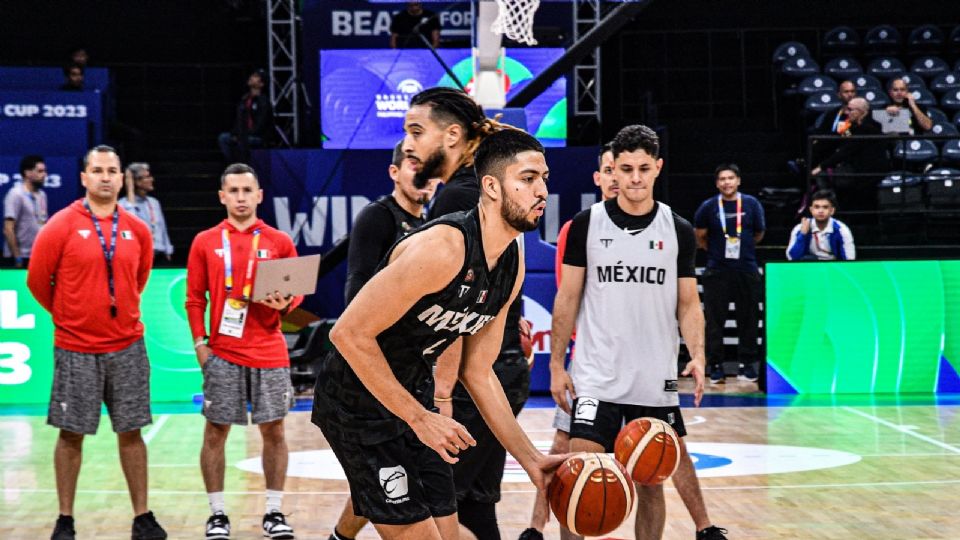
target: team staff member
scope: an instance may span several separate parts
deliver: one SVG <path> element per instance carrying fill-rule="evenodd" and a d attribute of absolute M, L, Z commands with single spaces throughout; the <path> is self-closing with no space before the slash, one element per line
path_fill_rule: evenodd
<path fill-rule="evenodd" d="M 432 180 L 419 189 L 413 185 L 419 166 L 419 161 L 404 155 L 401 141 L 395 147 L 388 173 L 395 186 L 391 194 L 369 204 L 358 215 L 351 230 L 347 257 L 348 261 L 344 303 L 349 304 L 363 286 L 375 273 L 380 262 L 394 243 L 425 223 L 424 206 L 433 196 L 438 182 Z M 367 519 L 355 515 L 352 500 L 348 498 L 330 540 L 352 540 L 367 523 Z"/>
<path fill-rule="evenodd" d="M 601 147 L 598 159 L 598 170 L 593 173 L 593 180 L 595 185 L 601 189 L 601 200 L 606 201 L 616 198 L 619 192 L 617 181 L 613 171 L 614 161 L 610 143 L 606 143 Z M 555 432 L 549 454 L 561 454 L 569 452 L 570 415 L 557 405 L 555 412 L 553 424 Z M 549 504 L 546 497 L 539 497 L 535 500 L 530 527 L 521 533 L 519 540 L 543 540 L 542 532 L 549 516 Z M 569 230 L 573 220 L 571 219 L 564 224 L 558 233 L 555 260 L 555 274 L 558 289 L 561 281 L 563 260 L 566 247 Z M 565 529 L 561 528 L 560 534 L 562 539 L 567 539 L 572 535 Z"/>
<path fill-rule="evenodd" d="M 679 405 L 677 382 L 678 325 L 692 357 L 682 373 L 695 377 L 695 404 L 699 406 L 704 384 L 703 320 L 694 268 L 696 242 L 692 225 L 652 198 L 654 185 L 662 167 L 658 136 L 646 126 L 633 125 L 623 128 L 611 142 L 619 191 L 617 198 L 598 203 L 576 215 L 569 232 L 561 282 L 554 305 L 551 339 L 551 392 L 558 405 L 570 414 L 569 399 L 573 399 L 570 450 L 576 452 L 612 452 L 616 436 L 624 424 L 640 417 L 656 417 L 670 424 L 682 438 L 686 433 Z M 696 525 L 698 540 L 724 540 L 723 530 L 710 524 L 690 454 L 681 438 L 679 462 L 673 481 Z M 666 515 L 663 486 L 637 485 L 635 537 L 640 540 L 661 539 Z M 577 330 L 576 358 L 569 374 L 564 367 L 564 357 L 575 322 Z"/>
<path fill-rule="evenodd" d="M 60 429 L 54 459 L 60 515 L 51 538 L 55 540 L 75 539 L 73 508 L 85 434 L 96 434 L 101 414 L 101 403 L 105 403 L 118 438 L 119 454 L 135 515 L 132 528 L 133 539 L 165 539 L 167 535 L 147 507 L 147 450 L 139 430 L 152 422 L 149 392 L 149 363 L 143 341 L 144 328 L 140 318 L 140 298 L 151 269 L 153 254 L 151 235 L 145 224 L 116 204 L 123 181 L 120 159 L 114 148 L 96 145 L 85 155 L 80 179 L 86 191 L 85 197 L 56 213 L 37 235 L 28 269 L 27 284 L 38 303 L 52 315 L 54 326 L 54 374 L 47 423 Z"/>
<path fill-rule="evenodd" d="M 28 267 L 29 259 L 36 236 L 48 217 L 48 205 L 47 196 L 43 189 L 47 175 L 45 162 L 41 156 L 31 155 L 21 159 L 19 168 L 22 180 L 13 186 L 7 193 L 3 201 L 3 238 L 6 242 L 3 248 L 3 257 L 12 258 L 14 268 Z"/>
<path fill-rule="evenodd" d="M 220 200 L 227 210 L 227 218 L 217 226 L 202 232 L 194 239 L 188 259 L 186 308 L 197 355 L 203 374 L 203 414 L 207 420 L 200 460 L 211 511 L 206 527 L 206 538 L 229 539 L 230 525 L 224 505 L 224 448 L 231 424 L 247 425 L 247 403 L 251 405 L 253 423 L 258 425 L 263 441 L 262 463 L 266 482 L 266 506 L 262 524 L 264 535 L 274 539 L 291 539 L 295 537 L 281 510 L 288 456 L 283 421 L 293 401 L 287 348 L 280 326 L 280 316 L 300 304 L 302 297 L 282 297 L 275 292 L 260 302 L 250 302 L 257 260 L 288 258 L 298 255 L 290 238 L 257 218 L 256 210 L 263 196 L 256 173 L 249 165 L 237 163 L 227 167 L 221 177 Z M 208 333 L 204 318 L 209 296 L 210 325 Z"/>

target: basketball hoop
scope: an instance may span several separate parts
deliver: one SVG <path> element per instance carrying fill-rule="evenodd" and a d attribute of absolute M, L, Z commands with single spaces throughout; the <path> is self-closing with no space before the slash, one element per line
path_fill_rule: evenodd
<path fill-rule="evenodd" d="M 540 0 L 495 0 L 499 8 L 499 14 L 489 30 L 495 33 L 505 35 L 512 40 L 529 45 L 536 45 L 537 42 L 533 35 L 533 29 L 534 15 L 540 3 Z"/>

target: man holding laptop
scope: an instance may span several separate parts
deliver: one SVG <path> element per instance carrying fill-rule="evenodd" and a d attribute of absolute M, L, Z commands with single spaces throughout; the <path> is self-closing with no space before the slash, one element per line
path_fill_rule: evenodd
<path fill-rule="evenodd" d="M 260 262 L 298 256 L 290 237 L 257 218 L 256 210 L 263 197 L 255 171 L 246 164 L 235 163 L 227 167 L 221 177 L 220 200 L 227 210 L 227 220 L 197 235 L 191 247 L 187 267 L 187 293 L 186 308 L 199 364 L 203 373 L 203 414 L 207 420 L 200 460 L 211 511 L 206 527 L 206 539 L 229 539 L 230 527 L 224 504 L 225 444 L 231 424 L 248 424 L 247 403 L 251 406 L 252 421 L 259 426 L 263 442 L 263 468 L 266 481 L 266 506 L 262 524 L 265 537 L 276 539 L 293 539 L 295 534 L 280 510 L 288 458 L 283 421 L 295 397 L 290 380 L 287 346 L 280 328 L 280 317 L 302 302 L 302 296 L 293 296 L 277 291 L 278 285 L 268 287 L 269 294 L 254 289 L 267 285 L 261 278 L 254 288 L 254 276 Z M 209 332 L 203 318 L 209 298 L 210 307 Z"/>

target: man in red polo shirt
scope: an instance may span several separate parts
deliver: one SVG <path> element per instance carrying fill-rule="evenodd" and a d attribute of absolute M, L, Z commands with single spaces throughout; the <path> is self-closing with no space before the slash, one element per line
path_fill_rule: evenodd
<path fill-rule="evenodd" d="M 27 284 L 38 303 L 51 313 L 54 325 L 54 374 L 47 422 L 60 430 L 54 453 L 56 480 L 60 513 L 51 540 L 71 540 L 75 538 L 73 509 L 85 435 L 97 433 L 102 403 L 106 404 L 118 442 L 121 465 L 125 475 L 135 515 L 132 531 L 132 539 L 164 539 L 168 537 L 147 507 L 147 451 L 139 430 L 152 422 L 149 392 L 149 363 L 143 341 L 144 327 L 140 320 L 140 298 L 152 266 L 153 251 L 151 233 L 144 223 L 118 206 L 117 199 L 124 178 L 117 152 L 108 146 L 95 146 L 84 156 L 81 181 L 86 190 L 85 197 L 56 213 L 38 233 L 29 262 Z"/>
<path fill-rule="evenodd" d="M 303 301 L 301 296 L 285 298 L 275 293 L 262 302 L 250 302 L 257 260 L 295 257 L 297 253 L 290 237 L 257 218 L 256 209 L 263 196 L 255 171 L 246 164 L 236 163 L 227 167 L 221 177 L 220 201 L 227 209 L 227 218 L 217 226 L 202 232 L 194 239 L 188 259 L 186 308 L 199 363 L 203 373 L 203 414 L 207 419 L 200 461 L 211 510 L 206 527 L 206 539 L 229 539 L 230 526 L 224 503 L 225 444 L 231 424 L 247 425 L 247 403 L 251 405 L 252 421 L 259 426 L 263 442 L 262 464 L 266 481 L 266 510 L 262 524 L 265 536 L 275 539 L 292 539 L 295 535 L 280 510 L 288 458 L 283 421 L 295 397 L 290 379 L 287 348 L 281 329 L 280 317 Z M 210 297 L 210 325 L 209 334 L 203 318 Z"/>

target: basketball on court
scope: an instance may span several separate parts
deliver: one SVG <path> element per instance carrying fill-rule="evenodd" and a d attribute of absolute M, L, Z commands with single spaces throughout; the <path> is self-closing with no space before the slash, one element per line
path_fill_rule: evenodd
<path fill-rule="evenodd" d="M 548 496 L 552 511 L 562 525 L 575 534 L 587 536 L 603 535 L 616 529 L 630 513 L 634 498 L 634 487 L 622 465 L 607 454 L 597 453 L 580 453 L 569 458 L 561 465 L 549 487 Z"/>
<path fill-rule="evenodd" d="M 616 460 L 624 466 L 634 481 L 644 485 L 654 485 L 662 483 L 674 473 L 677 467 L 680 453 L 679 438 L 671 426 L 662 420 L 644 417 L 633 420 L 623 427 L 615 440 L 614 453 Z"/>

